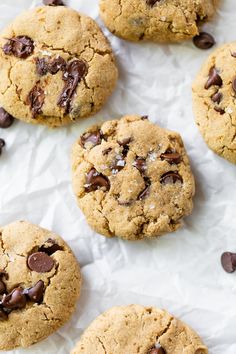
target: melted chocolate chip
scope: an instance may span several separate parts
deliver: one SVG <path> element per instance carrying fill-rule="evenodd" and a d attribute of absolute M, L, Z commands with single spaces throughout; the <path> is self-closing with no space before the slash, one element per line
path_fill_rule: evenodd
<path fill-rule="evenodd" d="M 141 157 L 137 157 L 137 159 L 135 160 L 133 165 L 142 173 L 145 172 L 146 168 L 147 168 L 146 164 L 146 160 L 145 159 Z"/>
<path fill-rule="evenodd" d="M 91 171 L 87 174 L 87 178 L 85 187 L 85 191 L 88 192 L 95 191 L 98 189 L 102 189 L 106 191 L 108 191 L 110 188 L 110 183 L 107 177 L 95 170 L 97 169 L 94 168 L 90 170 Z"/>
<path fill-rule="evenodd" d="M 4 294 L 1 302 L 0 303 L 3 308 L 10 309 L 17 309 L 24 308 L 26 305 L 26 297 L 23 292 L 23 290 L 21 287 L 17 287 L 19 288 L 16 288 L 9 294 L 8 295 Z"/>
<path fill-rule="evenodd" d="M 235 93 L 236 91 L 236 76 L 232 81 L 232 87 Z"/>
<path fill-rule="evenodd" d="M 224 252 L 221 257 L 221 262 L 222 266 L 226 272 L 231 273 L 233 273 L 236 269 L 236 253 L 226 252 Z"/>
<path fill-rule="evenodd" d="M 221 92 L 217 92 L 211 96 L 211 98 L 214 103 L 218 103 L 218 105 L 221 101 L 223 97 L 223 94 Z"/>
<path fill-rule="evenodd" d="M 43 273 L 50 272 L 54 266 L 54 260 L 44 252 L 37 252 L 32 254 L 28 257 L 28 258 L 27 262 L 28 266 L 31 270 L 36 272 L 39 273 Z"/>
<path fill-rule="evenodd" d="M 174 183 L 179 182 L 183 183 L 182 177 L 181 177 L 177 171 L 171 171 L 169 172 L 168 172 L 162 175 L 160 180 L 161 184 L 165 184 L 163 185 L 170 184 L 176 184 Z"/>
<path fill-rule="evenodd" d="M 86 148 L 86 144 L 88 144 L 88 143 L 94 146 L 101 144 L 101 135 L 100 131 L 94 131 L 96 132 L 89 133 L 85 133 L 80 137 L 81 145 Z"/>
<path fill-rule="evenodd" d="M 13 55 L 19 58 L 23 58 L 24 59 L 31 55 L 33 53 L 34 49 L 34 43 L 32 39 L 26 36 L 18 36 L 8 40 L 6 44 L 3 47 L 3 52 L 7 55 Z"/>
<path fill-rule="evenodd" d="M 148 5 L 152 7 L 158 2 L 160 2 L 160 0 L 146 0 L 147 5 Z"/>
<path fill-rule="evenodd" d="M 6 287 L 5 283 L 1 280 L 0 281 L 0 295 L 4 294 L 6 291 Z"/>
<path fill-rule="evenodd" d="M 197 48 L 198 47 L 200 49 L 208 49 L 212 47 L 215 43 L 215 38 L 214 40 L 213 36 L 208 33 L 204 32 L 201 32 L 201 33 L 193 38 L 193 42 Z"/>
<path fill-rule="evenodd" d="M 60 70 L 63 71 L 65 70 L 66 66 L 66 62 L 62 57 L 58 56 L 52 60 L 48 58 L 36 58 L 36 70 L 39 76 L 43 76 L 49 73 L 53 75 L 57 74 Z"/>
<path fill-rule="evenodd" d="M 102 153 L 104 156 L 108 154 L 108 153 L 112 151 L 112 148 L 106 148 L 108 149 L 104 149 L 102 152 Z"/>
<path fill-rule="evenodd" d="M 150 349 L 152 350 L 148 353 L 151 354 L 166 354 L 166 351 L 160 346 L 157 348 Z"/>
<path fill-rule="evenodd" d="M 36 70 L 39 76 L 43 76 L 47 74 L 48 72 L 48 60 L 45 58 L 36 58 Z"/>
<path fill-rule="evenodd" d="M 214 85 L 217 86 L 221 87 L 223 83 L 222 79 L 218 73 L 217 69 L 214 67 L 212 67 L 209 72 L 209 76 L 207 81 L 205 85 L 205 89 L 209 89 L 210 87 Z"/>
<path fill-rule="evenodd" d="M 6 313 L 5 313 L 3 309 L 0 308 L 0 321 L 6 320 L 8 317 Z"/>
<path fill-rule="evenodd" d="M 6 128 L 10 127 L 13 123 L 14 119 L 5 109 L 1 107 L 0 110 L 0 128 Z"/>
<path fill-rule="evenodd" d="M 120 157 L 118 157 L 113 164 L 111 168 L 112 168 L 112 173 L 115 174 L 122 170 L 125 167 L 126 163 L 124 159 Z"/>
<path fill-rule="evenodd" d="M 65 6 L 64 3 L 60 0 L 43 0 L 43 4 L 47 6 Z"/>
<path fill-rule="evenodd" d="M 150 186 L 146 186 L 144 190 L 139 194 L 138 198 L 139 200 L 143 200 L 147 198 L 150 194 Z"/>
<path fill-rule="evenodd" d="M 235 58 L 236 58 L 236 52 L 232 52 L 234 53 L 231 53 L 231 56 Z"/>
<path fill-rule="evenodd" d="M 87 66 L 85 62 L 81 60 L 77 59 L 78 60 L 71 61 L 67 66 L 63 74 L 63 80 L 65 81 L 65 85 L 61 94 L 58 101 L 58 106 L 64 108 L 66 113 L 68 113 L 72 110 L 71 104 L 74 94 L 79 83 L 82 79 L 87 73 Z"/>
<path fill-rule="evenodd" d="M 2 153 L 2 149 L 6 144 L 4 140 L 0 138 L 0 156 Z"/>
<path fill-rule="evenodd" d="M 41 303 L 43 299 L 44 287 L 44 282 L 41 280 L 40 280 L 32 287 L 28 289 L 24 290 L 24 294 L 32 301 L 36 303 Z"/>
<path fill-rule="evenodd" d="M 222 115 L 225 113 L 225 110 L 221 108 L 216 106 L 215 108 L 214 106 L 214 110 Z"/>
<path fill-rule="evenodd" d="M 50 256 L 56 252 L 60 250 L 63 250 L 63 248 L 57 244 L 54 240 L 50 239 L 48 239 L 43 246 L 41 246 L 38 250 L 39 252 L 43 252 Z"/>
<path fill-rule="evenodd" d="M 182 160 L 181 155 L 179 153 L 172 151 L 174 150 L 168 149 L 166 152 L 160 155 L 161 159 L 161 160 L 165 160 L 170 164 L 179 164 Z"/>
<path fill-rule="evenodd" d="M 146 116 L 142 116 L 141 119 L 142 120 L 148 120 L 148 115 L 144 115 Z"/>
<path fill-rule="evenodd" d="M 42 113 L 42 107 L 44 103 L 45 98 L 45 94 L 43 89 L 38 85 L 40 84 L 36 84 L 33 88 L 28 95 L 27 99 L 27 103 L 30 107 L 34 118 L 37 116 L 35 115 Z"/>

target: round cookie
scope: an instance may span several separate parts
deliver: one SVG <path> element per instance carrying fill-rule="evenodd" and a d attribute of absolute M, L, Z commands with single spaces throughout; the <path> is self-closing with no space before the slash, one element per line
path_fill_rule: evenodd
<path fill-rule="evenodd" d="M 81 282 L 81 278 L 79 266 L 72 252 L 65 242 L 58 236 L 51 232 L 31 224 L 24 221 L 19 221 L 4 227 L 0 228 L 0 240 L 1 240 L 0 251 L 0 350 L 10 350 L 17 347 L 27 347 L 47 337 L 68 321 L 75 309 L 76 303 L 80 293 Z"/>
<path fill-rule="evenodd" d="M 189 161 L 181 138 L 179 134 L 161 128 L 151 123 L 146 117 L 134 116 L 126 116 L 121 119 L 106 122 L 100 126 L 93 126 L 81 136 L 74 146 L 72 152 L 73 188 L 80 207 L 84 213 L 90 226 L 98 232 L 108 237 L 117 236 L 125 239 L 134 240 L 153 237 L 177 230 L 181 225 L 181 219 L 192 212 L 192 198 L 194 194 L 194 179 L 190 169 Z"/>
<path fill-rule="evenodd" d="M 177 42 L 192 38 L 199 33 L 198 25 L 200 20 L 202 21 L 208 19 L 215 13 L 215 8 L 218 0 L 201 0 L 197 1 L 189 0 L 106 0 L 100 0 L 100 14 L 105 24 L 112 33 L 122 38 L 133 41 L 148 40 L 158 42 Z"/>
<path fill-rule="evenodd" d="M 204 139 L 210 148 L 216 153 L 231 162 L 236 164 L 236 105 L 235 101 L 236 97 L 236 41 L 221 47 L 212 53 L 203 66 L 197 76 L 193 84 L 193 108 L 195 115 L 197 124 Z"/>
<path fill-rule="evenodd" d="M 87 329 L 71 354 L 129 354 L 178 354 L 182 353 L 191 354 L 207 354 L 208 351 L 197 334 L 185 324 L 172 316 L 166 311 L 151 307 L 145 307 L 137 305 L 124 306 L 114 307 L 98 317 L 92 323 Z"/>
<path fill-rule="evenodd" d="M 30 10 L 17 17 L 0 35 L 0 73 L 1 77 L 0 86 L 0 105 L 11 115 L 28 123 L 43 124 L 53 127 L 64 125 L 95 113 L 102 107 L 114 88 L 117 78 L 117 70 L 110 45 L 95 21 L 90 18 L 64 6 L 46 6 Z"/>

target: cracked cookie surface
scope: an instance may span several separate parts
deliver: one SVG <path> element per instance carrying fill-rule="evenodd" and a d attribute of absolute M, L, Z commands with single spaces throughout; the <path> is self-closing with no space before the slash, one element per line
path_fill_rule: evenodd
<path fill-rule="evenodd" d="M 198 22 L 205 20 L 213 16 L 218 0 L 158 0 L 100 0 L 100 14 L 105 24 L 112 33 L 122 38 L 133 41 L 148 40 L 158 42 L 177 42 L 192 38 L 199 33 L 198 26 Z"/>
<path fill-rule="evenodd" d="M 60 237 L 49 231 L 24 221 L 19 221 L 0 228 L 0 341 L 0 350 L 10 350 L 17 347 L 27 347 L 47 337 L 68 321 L 75 309 L 76 303 L 80 293 L 81 282 L 81 278 L 79 266 L 71 250 Z"/>
<path fill-rule="evenodd" d="M 71 9 L 63 6 L 46 6 L 30 10 L 20 15 L 0 34 L 0 72 L 1 76 L 0 89 L 0 105 L 11 115 L 28 123 L 43 124 L 53 127 L 67 124 L 95 113 L 102 107 L 114 88 L 117 78 L 117 71 L 112 50 L 109 43 L 94 20 Z"/>
<path fill-rule="evenodd" d="M 154 237 L 177 230 L 182 224 L 181 219 L 192 212 L 192 198 L 194 194 L 195 186 L 188 159 L 181 137 L 176 133 L 161 128 L 151 123 L 146 117 L 134 116 L 126 116 L 118 120 L 108 121 L 99 126 L 93 126 L 84 133 L 73 147 L 72 154 L 73 188 L 80 207 L 84 213 L 90 226 L 98 232 L 108 237 L 117 236 L 125 239 L 134 240 Z"/>
<path fill-rule="evenodd" d="M 236 164 L 236 105 L 235 101 L 236 97 L 236 42 L 232 42 L 224 45 L 212 53 L 206 61 L 198 74 L 193 84 L 193 107 L 197 124 L 204 139 L 209 147 L 216 153 L 232 163 Z"/>
<path fill-rule="evenodd" d="M 93 321 L 91 325 L 85 331 L 77 345 L 71 354 L 150 354 L 178 354 L 182 353 L 191 354 L 207 354 L 208 351 L 197 334 L 192 329 L 182 322 L 172 316 L 166 311 L 151 307 L 145 307 L 138 305 L 130 305 L 128 306 L 118 306 L 111 309 L 106 312 Z"/>

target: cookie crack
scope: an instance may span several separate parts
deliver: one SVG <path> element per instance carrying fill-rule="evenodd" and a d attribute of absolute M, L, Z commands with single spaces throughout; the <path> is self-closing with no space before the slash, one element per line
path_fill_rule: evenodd
<path fill-rule="evenodd" d="M 104 351 L 104 354 L 107 354 L 107 351 L 103 342 L 100 337 L 96 336 L 98 337 L 96 337 L 99 342 L 101 345 Z"/>

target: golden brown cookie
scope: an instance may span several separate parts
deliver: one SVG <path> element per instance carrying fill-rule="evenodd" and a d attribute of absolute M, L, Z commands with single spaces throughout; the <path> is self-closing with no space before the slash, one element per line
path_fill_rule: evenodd
<path fill-rule="evenodd" d="M 145 307 L 137 305 L 124 306 L 114 307 L 98 317 L 92 323 L 87 329 L 71 354 L 180 354 L 184 353 L 189 354 L 207 354 L 208 350 L 199 337 L 192 329 L 181 321 L 175 318 L 165 311 L 152 307 Z"/>
<path fill-rule="evenodd" d="M 200 0 L 198 1 L 188 0 L 105 0 L 100 0 L 100 14 L 105 24 L 112 33 L 122 38 L 133 41 L 148 40 L 156 42 L 177 42 L 192 38 L 199 33 L 199 21 L 207 20 L 214 15 L 217 0 Z"/>
<path fill-rule="evenodd" d="M 28 123 L 43 124 L 53 127 L 64 125 L 95 113 L 102 107 L 114 88 L 117 78 L 117 70 L 110 45 L 95 21 L 90 18 L 64 6 L 46 6 L 30 10 L 17 17 L 0 35 L 0 73 L 1 77 L 0 88 L 0 105 L 11 115 Z"/>
<path fill-rule="evenodd" d="M 4 227 L 0 228 L 0 346 L 0 350 L 10 350 L 17 347 L 27 347 L 47 337 L 68 321 L 75 309 L 76 303 L 80 293 L 81 281 L 80 269 L 75 257 L 66 243 L 57 235 L 49 231 L 24 221 L 19 221 Z"/>
<path fill-rule="evenodd" d="M 108 237 L 117 236 L 131 240 L 156 237 L 165 233 L 175 231 L 181 226 L 183 217 L 191 213 L 192 209 L 192 198 L 194 194 L 194 180 L 190 167 L 188 158 L 181 138 L 178 134 L 159 127 L 151 123 L 146 117 L 134 116 L 126 116 L 119 120 L 108 121 L 99 126 L 94 126 L 82 135 L 73 148 L 72 156 L 73 174 L 73 188 L 80 207 L 84 213 L 90 226 L 98 232 Z"/>
<path fill-rule="evenodd" d="M 235 101 L 236 97 L 236 42 L 223 45 L 211 54 L 204 64 L 197 76 L 193 84 L 193 107 L 197 124 L 204 139 L 210 148 L 216 153 L 231 162 L 236 164 L 236 105 Z"/>

